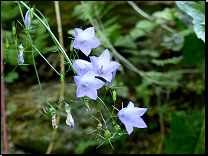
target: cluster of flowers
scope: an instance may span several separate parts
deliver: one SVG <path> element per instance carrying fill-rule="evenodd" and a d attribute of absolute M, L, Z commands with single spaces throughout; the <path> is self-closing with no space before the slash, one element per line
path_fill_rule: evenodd
<path fill-rule="evenodd" d="M 86 96 L 94 100 L 98 99 L 97 98 L 97 90 L 101 88 L 105 84 L 110 87 L 113 80 L 116 74 L 116 70 L 120 64 L 114 61 L 110 61 L 110 54 L 108 50 L 109 49 L 105 49 L 102 54 L 98 57 L 90 56 L 90 62 L 80 59 L 78 59 L 73 62 L 73 66 L 76 71 L 78 75 L 74 76 L 74 80 L 77 86 L 77 90 L 76 94 L 77 98 L 80 98 Z M 143 128 L 147 128 L 146 124 L 141 117 L 147 110 L 147 108 L 134 107 L 134 104 L 130 101 L 127 107 L 121 109 L 118 113 L 118 117 L 123 124 L 124 124 L 127 131 L 129 135 L 133 132 L 133 127 Z M 75 28 L 75 39 L 72 46 L 76 49 L 81 50 L 87 57 L 91 53 L 91 49 L 95 48 L 102 44 L 100 42 L 94 35 L 95 33 L 94 27 L 90 27 L 84 30 L 79 28 Z M 33 9 L 31 9 L 26 12 L 25 19 L 25 27 L 27 33 L 30 29 L 31 20 L 33 16 Z M 66 123 L 72 128 L 74 127 L 74 121 L 72 117 L 70 112 L 70 108 L 67 107 L 66 111 L 67 115 Z M 19 58 L 17 62 L 20 64 L 24 64 L 23 53 L 23 47 L 21 44 L 19 47 L 20 54 L 19 52 Z M 52 124 L 54 128 L 57 128 L 55 117 L 55 113 L 52 116 Z M 106 81 L 105 83 L 101 80 L 95 77 L 101 77 Z"/>
<path fill-rule="evenodd" d="M 114 61 L 110 61 L 110 54 L 108 50 L 109 49 L 105 49 L 102 54 L 98 57 L 90 56 L 90 62 L 84 60 L 78 59 L 73 62 L 73 66 L 78 74 L 77 76 L 74 76 L 74 80 L 77 86 L 77 90 L 76 95 L 79 98 L 86 96 L 94 100 L 98 99 L 97 98 L 97 90 L 101 88 L 105 83 L 109 88 L 116 74 L 116 70 L 120 64 Z M 129 136 L 133 130 L 133 127 L 143 128 L 147 128 L 146 124 L 141 117 L 147 110 L 147 108 L 134 107 L 134 104 L 130 101 L 127 107 L 121 109 L 118 113 L 119 120 L 124 124 Z M 95 48 L 101 45 L 99 40 L 94 36 L 95 32 L 94 27 L 90 27 L 84 30 L 79 28 L 75 28 L 75 39 L 72 46 L 73 48 L 81 50 L 87 57 L 91 53 L 91 49 Z M 105 79 L 106 83 L 99 79 L 95 76 Z"/>

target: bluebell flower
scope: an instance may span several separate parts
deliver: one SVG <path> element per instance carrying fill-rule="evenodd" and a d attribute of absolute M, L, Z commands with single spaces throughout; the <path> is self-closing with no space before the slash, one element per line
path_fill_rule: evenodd
<path fill-rule="evenodd" d="M 88 28 L 83 31 L 83 30 L 79 28 L 75 28 L 75 39 L 72 46 L 73 47 L 80 50 L 87 56 L 91 53 L 91 49 L 98 47 L 100 45 L 101 45 L 100 41 L 95 37 L 94 36 L 95 32 L 94 27 L 90 27 Z"/>
<path fill-rule="evenodd" d="M 85 75 L 81 76 L 74 76 L 74 80 L 77 85 L 77 90 L 76 94 L 77 98 L 80 98 L 86 96 L 94 100 L 98 99 L 97 98 L 97 90 L 102 87 L 105 83 L 102 81 L 96 78 L 95 79 L 95 74 L 92 69 L 91 71 L 87 72 Z"/>
<path fill-rule="evenodd" d="M 107 48 L 106 50 L 104 50 L 102 54 L 98 57 L 94 56 L 90 56 L 91 64 L 92 62 L 94 73 L 95 71 L 95 76 L 97 76 L 101 77 L 110 82 L 112 79 L 112 72 L 116 70 L 120 64 L 114 61 L 110 61 L 110 54 Z"/>
<path fill-rule="evenodd" d="M 92 64 L 89 62 L 84 60 L 78 59 L 73 62 L 73 66 L 77 73 L 81 76 L 85 75 L 86 73 L 93 69 Z"/>
<path fill-rule="evenodd" d="M 147 108 L 144 108 L 134 107 L 134 105 L 131 101 L 129 102 L 127 107 L 121 109 L 118 113 L 118 117 L 123 124 L 124 124 L 127 131 L 129 135 L 132 133 L 133 129 L 133 127 L 142 128 L 147 128 L 147 125 L 146 124 L 141 117 L 147 110 Z"/>
<path fill-rule="evenodd" d="M 30 29 L 31 22 L 30 11 L 29 9 L 26 13 L 25 18 L 25 29 L 28 30 Z"/>

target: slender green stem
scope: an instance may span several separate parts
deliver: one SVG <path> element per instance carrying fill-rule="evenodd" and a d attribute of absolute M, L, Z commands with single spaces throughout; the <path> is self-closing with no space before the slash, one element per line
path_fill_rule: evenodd
<path fill-rule="evenodd" d="M 98 99 L 97 98 L 98 109 L 100 113 L 102 119 L 105 124 L 106 128 L 107 128 L 106 122 L 103 116 L 101 111 L 100 106 Z"/>
<path fill-rule="evenodd" d="M 69 64 L 73 71 L 76 76 L 77 73 L 72 64 L 72 63 L 68 57 L 62 46 L 61 46 L 59 42 L 51 31 L 49 27 L 42 21 L 36 13 L 34 13 L 34 15 L 46 28 L 49 32 L 53 40 L 64 56 L 69 63 Z M 20 1 L 20 3 L 22 3 L 26 8 L 30 9 L 24 2 Z"/>
<path fill-rule="evenodd" d="M 105 107 L 110 116 L 110 119 L 111 117 L 114 123 L 115 123 L 114 119 L 112 118 L 111 114 L 108 109 L 104 102 L 103 102 L 101 98 L 97 97 L 103 104 Z"/>
<path fill-rule="evenodd" d="M 62 75 L 55 70 L 55 69 L 48 61 L 39 51 L 34 45 L 33 46 L 40 55 L 48 64 L 58 75 Z"/>
<path fill-rule="evenodd" d="M 99 119 L 98 119 L 92 115 L 89 109 L 85 103 L 84 101 L 84 97 L 82 98 L 81 99 L 87 109 L 91 116 L 92 117 L 98 121 L 100 123 L 101 123 Z"/>
<path fill-rule="evenodd" d="M 21 2 L 17 1 L 20 11 L 24 24 L 25 26 L 25 22 L 23 14 L 21 8 L 20 3 Z M 28 9 L 30 9 L 29 6 Z"/>

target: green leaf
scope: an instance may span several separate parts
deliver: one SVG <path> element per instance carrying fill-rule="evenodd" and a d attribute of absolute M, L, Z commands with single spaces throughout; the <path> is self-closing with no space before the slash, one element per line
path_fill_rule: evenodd
<path fill-rule="evenodd" d="M 162 60 L 154 59 L 153 58 L 151 62 L 157 65 L 158 66 L 163 66 L 167 64 L 178 64 L 180 61 L 181 63 L 181 61 L 183 58 L 183 56 L 178 56 L 180 57 L 174 57 Z"/>
<path fill-rule="evenodd" d="M 194 152 L 199 153 L 204 153 L 205 151 L 205 144 L 203 144 L 203 139 L 205 139 L 205 137 L 203 137 L 203 133 L 205 133 L 205 131 L 203 131 L 203 126 L 204 116 L 204 109 L 201 113 L 201 111 L 184 117 L 185 123 L 174 113 L 171 114 L 172 118 L 171 121 L 170 136 L 171 134 L 170 139 L 165 138 L 165 142 L 164 142 L 167 149 L 167 153 L 170 154 L 193 154 Z M 204 150 L 203 148 L 204 146 Z"/>
<path fill-rule="evenodd" d="M 184 47 L 182 48 L 183 58 L 183 63 L 187 65 L 188 67 L 192 67 L 202 60 L 205 59 L 205 44 L 201 40 L 197 38 L 195 34 L 191 34 L 185 37 Z"/>
<path fill-rule="evenodd" d="M 187 14 L 191 16 L 193 19 L 192 24 L 193 22 L 193 28 L 195 32 L 197 35 L 197 37 L 201 39 L 205 42 L 205 8 L 199 4 L 195 2 L 191 1 L 176 1 L 177 6 Z"/>

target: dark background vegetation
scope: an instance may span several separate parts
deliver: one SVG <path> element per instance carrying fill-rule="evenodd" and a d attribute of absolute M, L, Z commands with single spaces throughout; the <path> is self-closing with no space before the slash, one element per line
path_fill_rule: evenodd
<path fill-rule="evenodd" d="M 135 128 L 130 136 L 127 135 L 111 140 L 115 150 L 110 147 L 109 143 L 105 142 L 99 149 L 95 148 L 102 143 L 102 139 L 97 142 L 94 138 L 96 134 L 85 134 L 97 128 L 97 121 L 91 118 L 83 106 L 78 107 L 72 112 L 75 120 L 75 127 L 71 130 L 65 123 L 65 114 L 62 115 L 52 154 L 60 154 L 83 153 L 87 154 L 96 153 L 132 154 L 137 153 L 167 153 L 171 154 L 178 153 L 190 154 L 195 153 L 205 153 L 205 132 L 203 128 L 203 124 L 205 116 L 205 45 L 203 41 L 196 36 L 191 24 L 192 18 L 178 8 L 174 1 L 139 1 L 135 2 L 141 9 L 151 16 L 155 17 L 155 22 L 150 21 L 139 14 L 125 1 L 108 2 L 104 1 L 90 2 L 85 2 L 87 9 L 83 9 L 79 1 L 59 1 L 65 49 L 69 57 L 71 57 L 70 47 L 71 41 L 70 37 L 74 37 L 74 28 L 80 28 L 85 29 L 91 26 L 86 15 L 86 10 L 95 19 L 101 30 L 119 53 L 150 78 L 159 81 L 169 81 L 170 85 L 159 85 L 148 81 L 141 76 L 129 69 L 118 60 L 123 65 L 118 68 L 117 74 L 113 82 L 123 89 L 116 89 L 117 95 L 116 107 L 120 110 L 122 101 L 125 107 L 130 100 L 138 107 L 144 107 L 149 109 L 142 117 L 149 127 L 146 129 Z M 44 116 L 38 112 L 42 107 L 39 100 L 36 96 L 40 96 L 37 79 L 32 62 L 31 53 L 27 52 L 24 56 L 25 63 L 31 65 L 23 66 L 18 66 L 14 73 L 5 81 L 5 87 L 7 130 L 9 146 L 9 152 L 14 154 L 21 153 L 45 153 L 49 144 L 52 133 L 51 119 Z M 1 16 L 2 36 L 4 61 L 8 53 L 5 46 L 5 33 L 12 47 L 9 54 L 4 73 L 5 76 L 14 69 L 18 57 L 18 53 L 15 49 L 12 36 L 12 30 L 11 21 L 18 21 L 24 25 L 20 13 L 17 3 L 10 1 L 1 1 Z M 44 26 L 34 17 L 32 24 L 32 29 L 31 33 L 34 43 L 41 52 L 54 67 L 59 71 L 59 55 L 54 52 L 56 48 L 53 41 Z M 39 76 L 43 86 L 43 91 L 46 98 L 49 102 L 55 105 L 59 95 L 60 84 L 59 77 L 37 53 L 34 53 Z M 58 38 L 56 17 L 53 1 L 25 1 L 26 5 L 35 6 L 46 18 L 54 35 Z M 67 103 L 76 99 L 76 86 L 70 86 L 69 83 L 74 83 L 73 78 L 73 72 L 69 71 L 66 76 L 65 99 Z M 91 55 L 99 56 L 107 46 L 100 35 L 96 32 L 95 36 L 100 40 L 102 45 L 92 51 Z M 18 45 L 24 43 L 26 35 L 20 24 L 17 24 Z M 154 23 L 156 23 L 165 24 L 174 29 L 177 33 L 171 33 Z M 111 95 L 108 91 L 105 101 L 109 108 L 113 103 Z M 96 104 L 90 100 L 90 106 L 93 112 L 97 108 Z M 89 60 L 82 52 L 79 52 L 79 58 Z M 99 94 L 102 98 L 105 90 L 103 88 L 99 90 Z M 3 137 L 1 137 L 1 153 L 4 153 L 3 145 Z M 195 2 L 204 7 L 206 2 Z M 27 9 L 21 5 L 23 13 L 26 13 Z M 125 132 L 125 127 L 121 123 L 122 131 Z M 104 107 L 102 112 L 107 116 Z"/>

